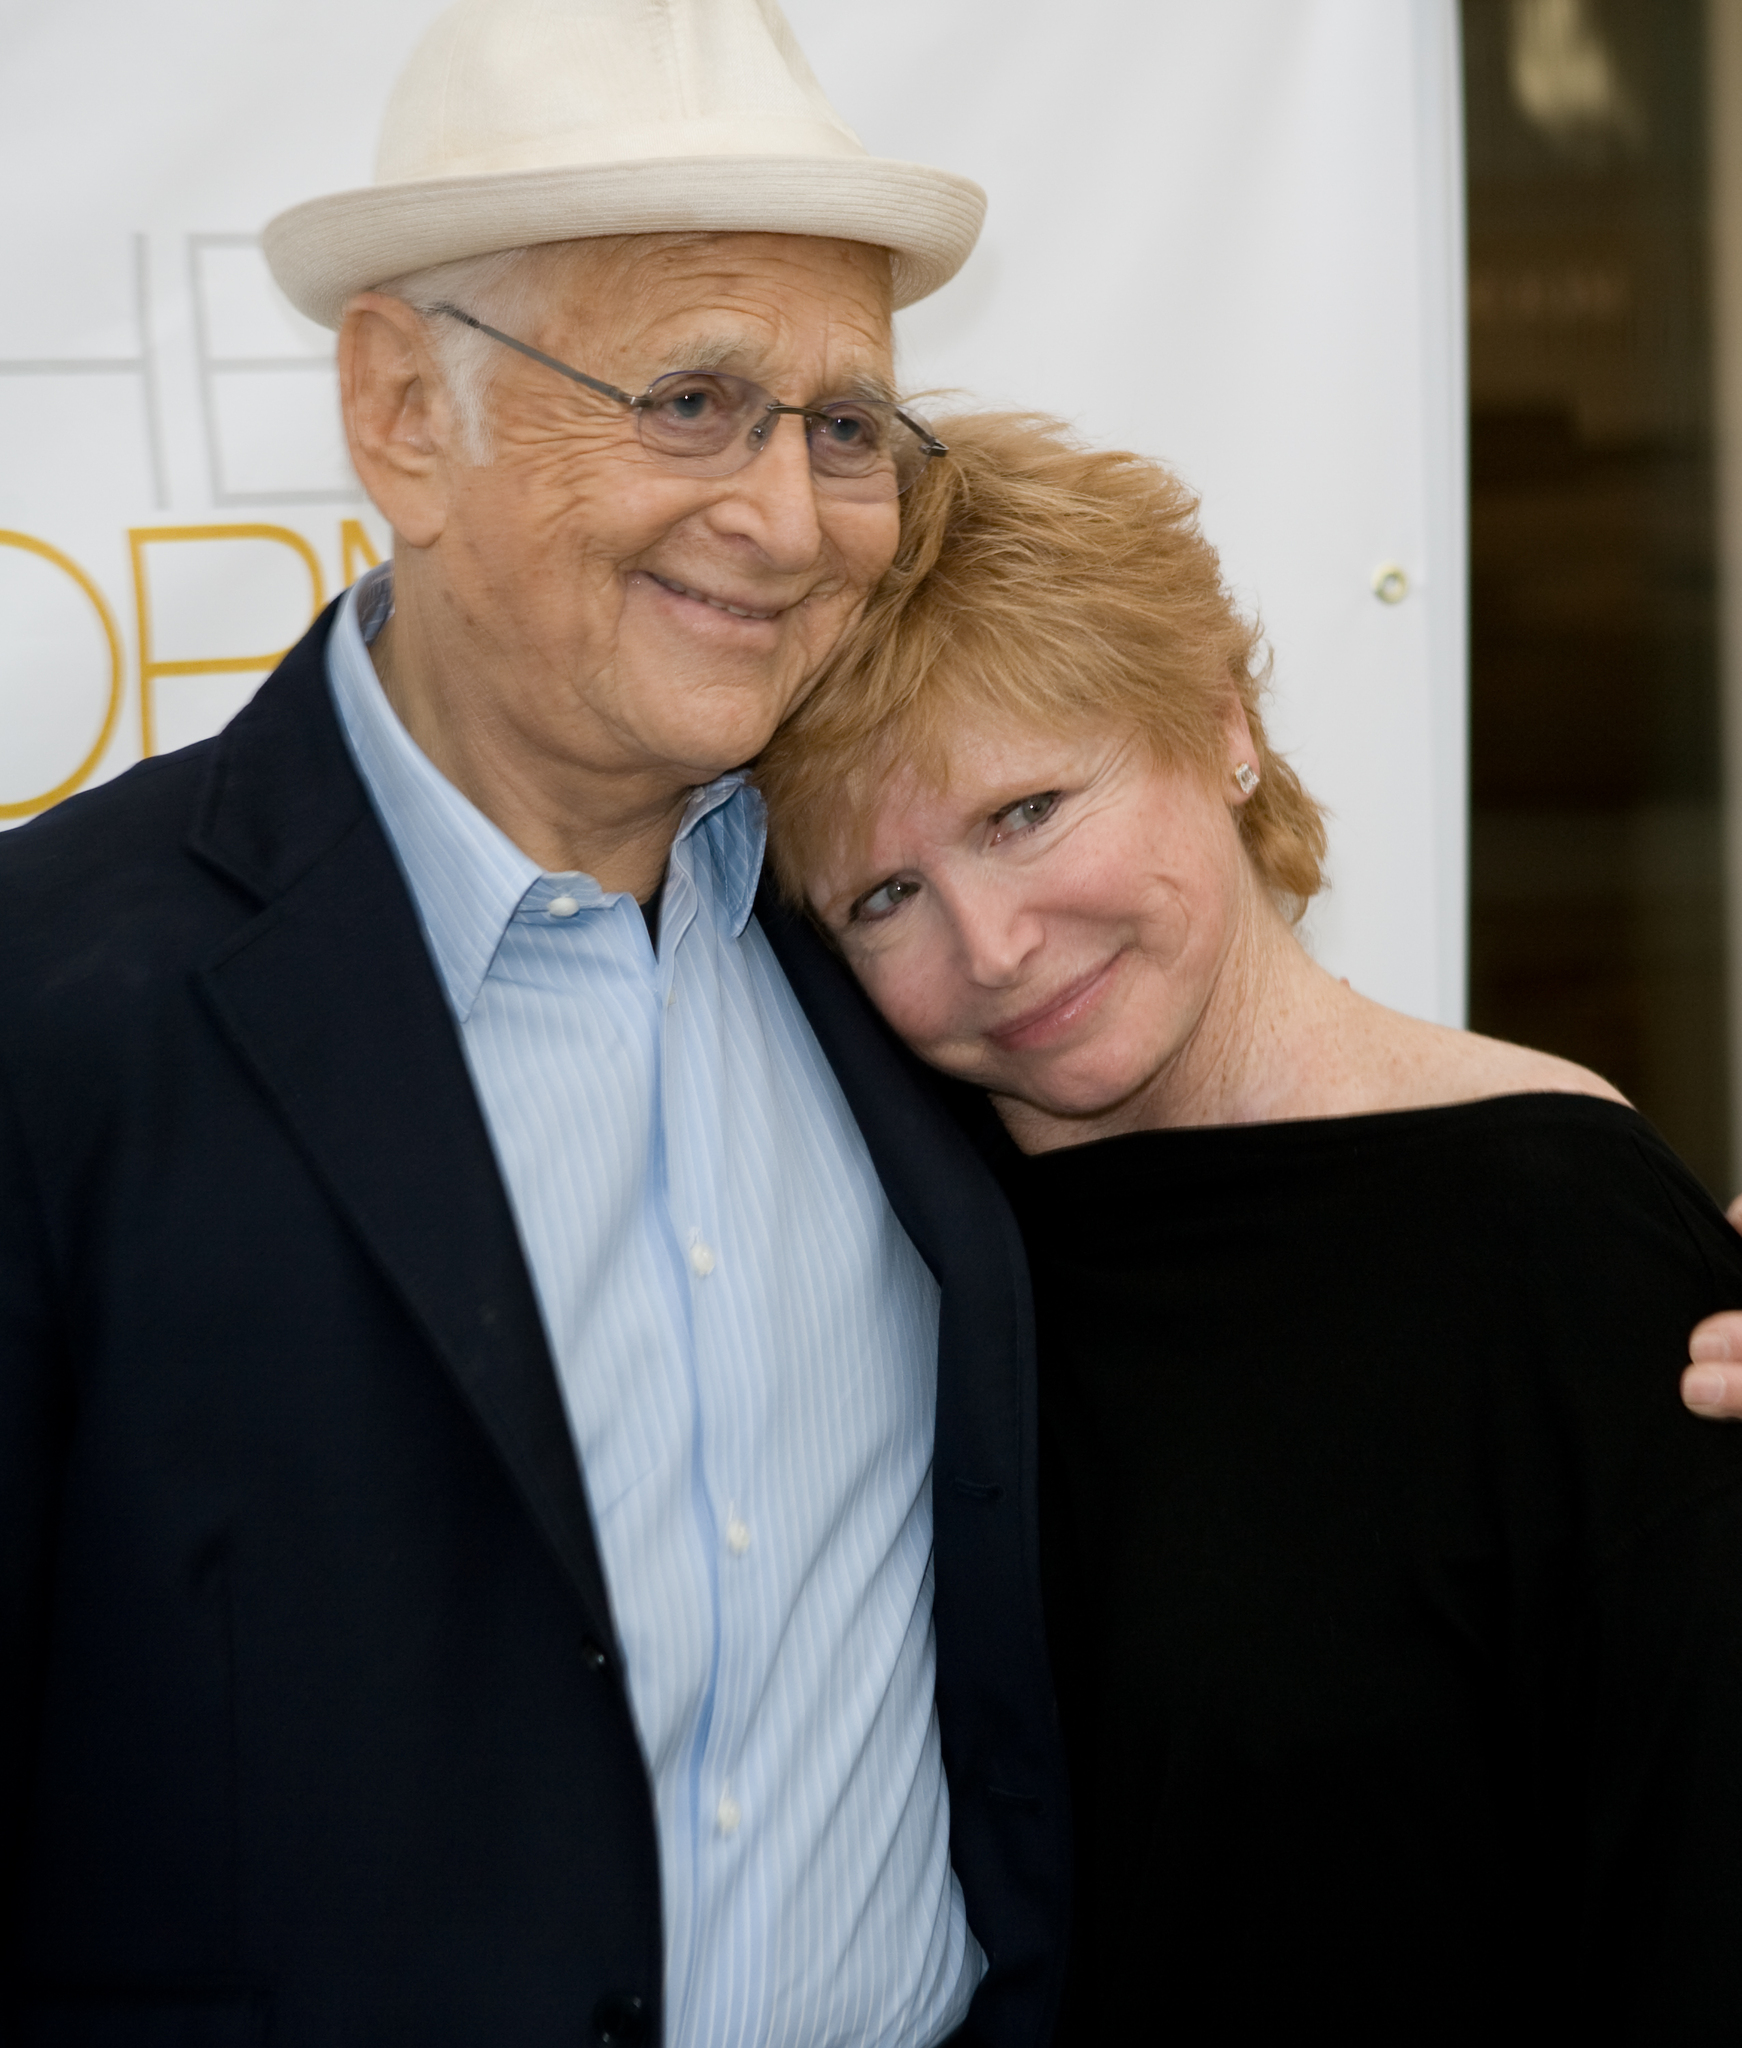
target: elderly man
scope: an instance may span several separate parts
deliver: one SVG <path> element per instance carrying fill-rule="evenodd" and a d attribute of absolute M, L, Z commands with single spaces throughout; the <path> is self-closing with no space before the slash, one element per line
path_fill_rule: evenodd
<path fill-rule="evenodd" d="M 394 564 L 346 593 L 219 739 L 141 768 L 0 843 L 0 1366 L 6 2039 L 98 2044 L 830 2044 L 1043 2043 L 1058 1999 L 1068 1853 L 1035 1573 L 1030 1316 L 1018 1238 L 987 1174 L 816 939 L 758 896 L 761 820 L 741 775 L 892 558 L 902 488 L 939 450 L 891 391 L 890 309 L 947 279 L 978 231 L 979 193 L 945 174 L 870 160 L 829 110 L 770 0 L 463 0 L 420 49 L 390 108 L 377 187 L 301 206 L 269 231 L 268 252 L 293 298 L 338 324 L 345 418 L 359 475 L 395 531 Z"/>

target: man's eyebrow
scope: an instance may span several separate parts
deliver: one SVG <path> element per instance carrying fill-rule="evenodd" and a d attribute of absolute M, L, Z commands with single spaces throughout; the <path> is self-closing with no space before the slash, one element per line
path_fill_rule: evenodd
<path fill-rule="evenodd" d="M 684 372 L 730 371 L 762 383 L 765 373 L 760 351 L 742 337 L 725 333 L 701 334 L 673 346 L 666 353 L 664 362 L 651 381 L 660 376 Z M 873 371 L 857 370 L 826 389 L 807 394 L 803 402 L 852 397 L 894 404 L 897 395 L 889 381 Z"/>
<path fill-rule="evenodd" d="M 687 370 L 700 371 L 720 370 L 749 358 L 750 354 L 742 338 L 723 334 L 708 335 L 704 334 L 679 343 L 667 351 L 660 374 L 670 374 Z"/>
<path fill-rule="evenodd" d="M 897 402 L 896 388 L 886 379 L 869 371 L 854 374 L 841 388 L 824 396 L 856 397 L 893 404 Z"/>

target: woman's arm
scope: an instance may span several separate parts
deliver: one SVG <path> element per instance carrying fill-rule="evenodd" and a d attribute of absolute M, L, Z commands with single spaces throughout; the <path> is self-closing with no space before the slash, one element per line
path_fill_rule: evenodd
<path fill-rule="evenodd" d="M 1604 1575 L 1594 1604 L 1597 1644 L 1588 1702 L 1589 1800 L 1586 1811 L 1587 1963 L 1595 2003 L 1613 2030 L 1597 2037 L 1625 2043 L 1734 2041 L 1739 2018 L 1733 1930 L 1742 1918 L 1742 1775 L 1737 1772 L 1735 1734 L 1742 1705 L 1742 1493 L 1730 1489 L 1633 1542 Z"/>
<path fill-rule="evenodd" d="M 1735 1730 L 1742 1724 L 1742 1443 L 1729 1431 L 1698 1428 L 1669 1396 L 1666 1348 L 1703 1308 L 1742 1301 L 1742 1242 L 1658 1139 L 1639 1133 L 1636 1157 L 1657 1182 L 1656 1196 L 1617 1159 L 1609 1171 L 1593 1157 L 1580 1185 L 1554 1185 L 1556 1221 L 1543 1220 L 1535 1250 L 1546 1269 L 1561 1245 L 1563 1284 L 1550 1293 L 1542 1356 L 1562 1397 L 1579 1477 L 1582 1565 L 1564 1654 L 1543 1697 L 1551 1737 L 1543 1775 L 1578 1817 L 1581 1955 L 1573 1971 L 1591 2006 L 1588 2040 L 1633 2044 L 1742 2041 L 1742 1980 L 1733 1969 L 1733 1929 L 1742 1919 L 1742 1770 L 1737 1770 Z M 1726 1365 L 1742 1377 L 1742 1342 Z M 1742 1333 L 1742 1314 L 1718 1316 Z"/>

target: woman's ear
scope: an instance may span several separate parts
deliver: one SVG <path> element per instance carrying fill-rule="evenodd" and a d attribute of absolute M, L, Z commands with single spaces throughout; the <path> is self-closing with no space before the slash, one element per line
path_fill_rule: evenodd
<path fill-rule="evenodd" d="M 352 462 L 369 496 L 399 537 L 414 547 L 427 547 L 439 538 L 447 519 L 450 464 L 451 415 L 428 353 L 421 316 L 405 302 L 377 292 L 363 292 L 347 302 L 337 349 L 343 415 Z"/>
<path fill-rule="evenodd" d="M 1243 803 L 1257 786 L 1259 775 L 1259 757 L 1245 707 L 1231 685 L 1224 710 L 1225 779 L 1237 793 L 1233 801 Z"/>

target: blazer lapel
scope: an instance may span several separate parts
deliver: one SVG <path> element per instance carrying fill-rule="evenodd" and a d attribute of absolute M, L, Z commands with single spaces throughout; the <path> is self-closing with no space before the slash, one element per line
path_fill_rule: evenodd
<path fill-rule="evenodd" d="M 264 908 L 199 973 L 210 1008 L 459 1387 L 579 1595 L 600 1640 L 616 1644 L 609 1604 L 577 1459 L 517 1231 L 459 1041 L 399 869 L 346 750 L 327 691 L 324 660 L 330 610 L 217 743 L 204 809 L 190 849 L 255 895 Z"/>
<path fill-rule="evenodd" d="M 1056 2002 L 1068 1919 L 1072 1853 L 1069 1796 L 1052 1687 L 1039 1570 L 1039 1451 L 1034 1316 L 1021 1233 L 993 1173 L 950 1110 L 954 1093 L 901 1046 L 809 922 L 787 910 L 766 885 L 758 897 L 757 918 L 840 1081 L 896 1215 L 941 1284 L 933 1500 L 936 1703 L 951 1800 L 951 1860 L 993 1962 L 963 2034 L 977 2040 L 1027 2038 Z"/>
<path fill-rule="evenodd" d="M 947 1107 L 948 1086 L 902 1046 L 810 923 L 787 908 L 766 881 L 757 896 L 756 916 L 842 1086 L 895 1214 L 943 1288 L 946 1350 L 980 1368 L 962 1379 L 939 1382 L 938 1441 L 971 1472 L 1014 1471 L 1023 1497 L 1033 1497 L 1034 1328 L 1027 1262 L 1018 1226 L 994 1175 Z M 957 1332 L 968 1340 L 960 1346 L 947 1342 Z"/>

